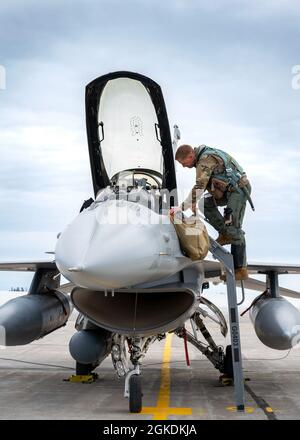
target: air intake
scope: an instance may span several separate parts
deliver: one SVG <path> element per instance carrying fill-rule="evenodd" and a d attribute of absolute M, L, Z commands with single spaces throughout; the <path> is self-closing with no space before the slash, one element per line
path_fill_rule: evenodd
<path fill-rule="evenodd" d="M 181 325 L 193 314 L 197 304 L 195 291 L 184 288 L 178 288 L 132 289 L 115 290 L 114 292 L 94 291 L 76 287 L 72 292 L 71 299 L 76 309 L 82 313 L 95 324 L 112 332 L 128 335 L 144 336 L 157 334 L 173 330 Z"/>

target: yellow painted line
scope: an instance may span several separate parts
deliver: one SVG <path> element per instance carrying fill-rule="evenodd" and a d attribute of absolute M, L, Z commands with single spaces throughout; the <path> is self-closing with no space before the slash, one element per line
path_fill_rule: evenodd
<path fill-rule="evenodd" d="M 192 415 L 192 408 L 181 408 L 183 407 L 176 408 L 170 407 L 170 369 L 171 349 L 173 334 L 168 334 L 167 336 L 163 354 L 163 361 L 161 375 L 161 381 L 159 394 L 157 403 L 157 407 L 143 407 L 141 413 L 142 414 L 153 414 L 153 420 L 167 420 L 169 415 Z"/>
<path fill-rule="evenodd" d="M 226 410 L 230 412 L 237 412 L 237 410 L 236 406 L 229 406 L 225 408 L 227 409 Z M 252 413 L 256 410 L 255 409 L 254 407 L 245 407 L 245 413 Z"/>

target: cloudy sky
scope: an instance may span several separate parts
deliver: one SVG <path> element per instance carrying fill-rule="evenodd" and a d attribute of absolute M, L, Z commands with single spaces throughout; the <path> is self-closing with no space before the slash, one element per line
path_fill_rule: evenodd
<path fill-rule="evenodd" d="M 98 76 L 116 70 L 131 70 L 150 76 L 161 85 L 166 103 L 171 127 L 177 122 L 181 130 L 182 141 L 196 146 L 203 143 L 227 150 L 243 165 L 251 181 L 256 212 L 248 208 L 244 225 L 247 236 L 249 261 L 266 261 L 300 263 L 299 245 L 300 87 L 292 73 L 293 66 L 300 65 L 300 5 L 298 1 L 268 0 L 236 1 L 148 0 L 66 0 L 62 2 L 57 0 L 11 0 L 0 4 L 0 207 L 0 261 L 6 261 L 48 257 L 43 253 L 54 249 L 57 234 L 78 212 L 83 200 L 92 196 L 92 189 L 86 138 L 84 104 L 85 85 Z M 0 288 L 5 289 L 15 285 L 29 285 L 29 276 L 0 273 Z M 178 170 L 178 183 L 188 191 L 194 179 L 192 170 Z M 298 278 L 290 278 L 281 284 L 300 290 Z"/>

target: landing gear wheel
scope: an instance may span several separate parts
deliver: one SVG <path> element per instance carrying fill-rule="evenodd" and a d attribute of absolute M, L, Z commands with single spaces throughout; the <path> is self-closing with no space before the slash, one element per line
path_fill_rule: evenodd
<path fill-rule="evenodd" d="M 233 378 L 233 364 L 232 353 L 232 349 L 231 345 L 228 345 L 226 348 L 225 352 L 224 369 L 224 374 L 228 377 Z"/>
<path fill-rule="evenodd" d="M 223 375 L 220 376 L 219 380 L 222 386 L 232 386 L 234 382 L 233 376 L 233 366 L 232 355 L 231 344 L 226 347 L 225 353 Z"/>
<path fill-rule="evenodd" d="M 140 375 L 135 374 L 130 377 L 129 382 L 129 409 L 131 413 L 140 413 L 142 408 L 142 394 L 141 383 L 141 379 Z"/>
<path fill-rule="evenodd" d="M 93 363 L 88 364 L 84 364 L 77 362 L 76 363 L 76 374 L 79 375 L 88 375 L 92 373 L 92 371 L 98 366 L 95 364 L 91 364 Z"/>

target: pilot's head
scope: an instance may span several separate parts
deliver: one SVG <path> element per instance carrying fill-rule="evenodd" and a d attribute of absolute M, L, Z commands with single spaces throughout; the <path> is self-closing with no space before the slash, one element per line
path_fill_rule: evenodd
<path fill-rule="evenodd" d="M 184 144 L 180 146 L 177 150 L 175 155 L 175 159 L 184 167 L 186 167 L 191 168 L 195 166 L 196 162 L 196 156 L 193 148 L 189 145 Z"/>

